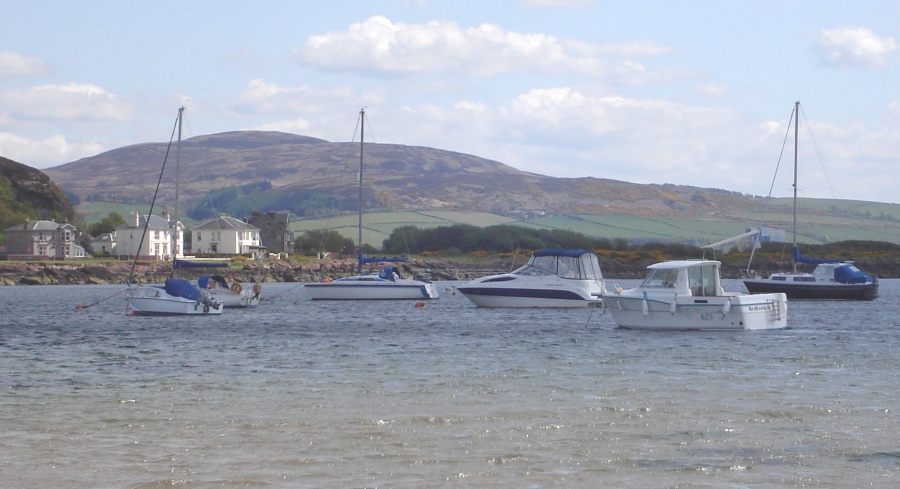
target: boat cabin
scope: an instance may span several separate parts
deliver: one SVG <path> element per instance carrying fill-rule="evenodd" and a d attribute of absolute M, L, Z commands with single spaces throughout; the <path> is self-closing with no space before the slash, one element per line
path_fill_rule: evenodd
<path fill-rule="evenodd" d="M 572 250 L 547 249 L 536 251 L 525 265 L 510 273 L 514 275 L 529 276 L 556 275 L 562 278 L 578 280 L 602 280 L 602 275 L 598 259 L 595 254 L 585 250 Z"/>
<path fill-rule="evenodd" d="M 650 272 L 640 287 L 644 289 L 670 289 L 679 294 L 689 294 L 695 296 L 714 296 L 723 295 L 724 291 L 721 285 L 719 273 L 720 262 L 705 260 L 701 261 L 691 260 L 682 260 L 659 263 L 650 266 Z"/>

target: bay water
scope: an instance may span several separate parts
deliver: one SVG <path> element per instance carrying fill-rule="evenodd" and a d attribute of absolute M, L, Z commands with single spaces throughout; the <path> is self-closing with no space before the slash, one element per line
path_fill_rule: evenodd
<path fill-rule="evenodd" d="M 454 282 L 440 283 L 442 297 L 417 308 L 414 302 L 312 302 L 297 283 L 263 284 L 264 301 L 254 310 L 227 310 L 219 317 L 144 318 L 126 316 L 123 286 L 0 286 L 0 486 L 7 488 L 543 488 L 900 487 L 900 280 L 883 280 L 875 302 L 790 301 L 787 330 L 750 332 L 649 332 L 620 330 L 603 310 L 479 309 L 453 290 Z M 725 281 L 727 290 L 741 290 L 740 281 Z"/>

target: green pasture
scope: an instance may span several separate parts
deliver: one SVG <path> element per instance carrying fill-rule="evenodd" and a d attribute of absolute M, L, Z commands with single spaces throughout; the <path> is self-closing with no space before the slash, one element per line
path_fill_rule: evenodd
<path fill-rule="evenodd" d="M 791 240 L 792 216 L 789 206 L 777 205 L 778 212 L 769 212 L 765 217 L 750 211 L 717 214 L 701 219 L 676 219 L 647 216 L 613 215 L 556 215 L 525 220 L 485 213 L 446 211 L 413 211 L 368 213 L 363 216 L 363 241 L 377 248 L 397 228 L 410 225 L 424 229 L 457 224 L 466 224 L 481 227 L 503 224 L 513 224 L 535 228 L 569 230 L 593 237 L 634 241 L 676 241 L 700 246 L 742 233 L 748 228 L 762 225 L 787 231 L 787 239 Z M 861 240 L 900 243 L 900 205 L 832 200 L 802 200 L 798 213 L 798 238 L 800 242 L 814 244 L 850 240 Z M 297 220 L 290 224 L 291 230 L 298 234 L 309 230 L 332 230 L 355 241 L 357 236 L 357 214 L 348 214 L 324 219 Z M 88 224 L 99 221 L 111 212 L 117 212 L 126 217 L 130 211 L 146 212 L 149 206 L 99 203 L 80 204 L 76 209 Z M 197 223 L 184 221 L 188 227 Z"/>

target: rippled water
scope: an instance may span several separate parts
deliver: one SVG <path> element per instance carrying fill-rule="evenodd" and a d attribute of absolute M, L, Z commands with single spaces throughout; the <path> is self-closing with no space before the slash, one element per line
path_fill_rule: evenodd
<path fill-rule="evenodd" d="M 341 303 L 310 302 L 297 284 L 265 284 L 263 293 L 273 298 L 252 311 L 232 310 L 217 318 L 145 318 L 124 316 L 124 299 L 118 286 L 56 286 L 0 287 L 0 486 L 31 488 L 217 488 L 256 487 L 317 488 L 770 487 L 897 487 L 900 483 L 900 417 L 898 413 L 900 280 L 884 280 L 876 302 L 790 302 L 789 330 L 761 332 L 639 332 L 616 330 L 611 317 L 596 310 L 478 310 L 463 297 L 444 290 L 440 299 L 418 309 L 410 302 Z M 77 310 L 75 304 L 99 301 L 95 306 Z"/>

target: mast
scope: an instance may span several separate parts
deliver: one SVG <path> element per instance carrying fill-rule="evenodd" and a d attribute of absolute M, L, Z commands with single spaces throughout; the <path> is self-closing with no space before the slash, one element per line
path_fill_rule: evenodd
<path fill-rule="evenodd" d="M 177 255 L 179 239 L 178 234 L 179 202 L 180 172 L 180 160 L 182 133 L 182 128 L 184 105 L 178 109 L 178 137 L 176 146 L 175 187 L 175 198 L 173 222 L 172 255 L 173 259 L 172 275 L 174 278 L 177 262 Z"/>
<path fill-rule="evenodd" d="M 792 273 L 796 274 L 798 270 L 797 262 L 795 258 L 797 247 L 797 198 L 798 190 L 797 186 L 798 178 L 798 144 L 799 122 L 799 107 L 800 103 L 798 100 L 795 104 L 794 115 L 795 119 L 794 124 L 795 135 L 794 148 L 794 165 L 793 188 L 793 237 L 792 260 Z"/>
<path fill-rule="evenodd" d="M 364 137 L 365 115 L 365 107 L 360 110 L 360 156 L 358 182 L 358 268 L 357 273 L 362 274 L 363 257 L 362 228 L 363 185 L 363 151 Z"/>

